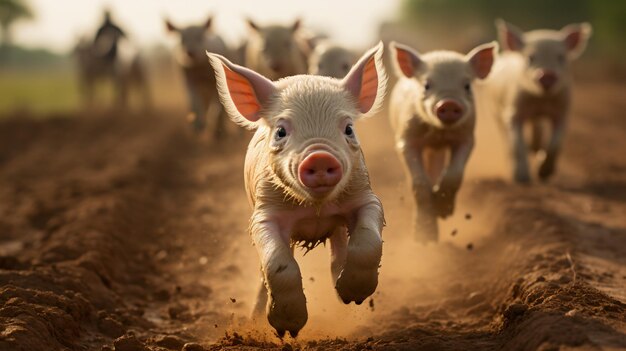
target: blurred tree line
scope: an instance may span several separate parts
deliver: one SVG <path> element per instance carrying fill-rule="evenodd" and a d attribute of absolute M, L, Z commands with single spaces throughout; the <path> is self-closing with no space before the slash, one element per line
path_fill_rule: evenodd
<path fill-rule="evenodd" d="M 449 36 L 462 36 L 466 33 L 480 32 L 480 38 L 471 38 L 472 41 L 483 41 L 495 38 L 494 19 L 501 18 L 512 23 L 525 31 L 538 28 L 559 29 L 569 23 L 587 21 L 591 23 L 594 31 L 590 45 L 590 56 L 603 55 L 617 62 L 621 62 L 626 52 L 626 0 L 404 0 L 401 7 L 400 22 L 422 31 L 435 30 L 445 32 Z"/>
<path fill-rule="evenodd" d="M 20 20 L 31 19 L 33 18 L 33 13 L 28 5 L 23 0 L 0 0 L 0 27 L 2 35 L 0 45 L 4 47 L 10 44 L 12 39 L 11 31 L 14 24 Z"/>
<path fill-rule="evenodd" d="M 37 49 L 20 47 L 13 42 L 12 33 L 15 24 L 21 21 L 34 19 L 34 13 L 26 1 L 22 0 L 0 0 L 0 70 L 11 68 L 30 68 L 34 66 L 49 65 L 59 65 L 65 62 L 62 55 L 55 54 L 45 49 Z"/>

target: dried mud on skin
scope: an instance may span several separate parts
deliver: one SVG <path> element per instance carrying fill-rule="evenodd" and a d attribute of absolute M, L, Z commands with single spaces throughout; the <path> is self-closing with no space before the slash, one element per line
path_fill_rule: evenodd
<path fill-rule="evenodd" d="M 477 350 L 626 349 L 626 161 L 624 157 L 626 120 L 617 118 L 626 107 L 624 87 L 586 84 L 576 91 L 576 102 L 559 175 L 552 183 L 523 187 L 492 179 L 467 180 L 459 204 L 474 204 L 459 208 L 461 220 L 447 242 L 424 249 L 445 261 L 445 267 L 435 276 L 403 286 L 381 286 L 370 304 L 362 304 L 363 314 L 375 316 L 358 321 L 359 327 L 347 336 L 320 335 L 316 337 L 280 340 L 267 331 L 249 325 L 247 315 L 251 302 L 231 285 L 246 283 L 253 291 L 259 282 L 234 257 L 251 253 L 245 231 L 249 212 L 242 189 L 241 162 L 246 143 L 241 134 L 217 143 L 194 139 L 175 112 L 150 115 L 88 115 L 35 118 L 11 116 L 0 119 L 0 350 L 330 350 Z M 403 180 L 401 170 L 391 170 L 385 160 L 397 158 L 384 144 L 372 144 L 365 151 L 375 187 L 388 199 L 384 207 L 389 216 L 410 206 L 408 199 L 399 199 L 395 184 Z M 389 130 L 386 119 L 363 126 L 363 134 Z M 485 226 L 481 236 L 468 238 L 464 222 Z M 393 245 L 394 236 L 392 224 L 384 232 L 386 244 Z M 419 259 L 407 258 L 407 265 L 420 265 Z M 403 293 L 401 300 L 393 295 L 394 288 Z M 384 263 L 380 273 L 395 268 Z"/>

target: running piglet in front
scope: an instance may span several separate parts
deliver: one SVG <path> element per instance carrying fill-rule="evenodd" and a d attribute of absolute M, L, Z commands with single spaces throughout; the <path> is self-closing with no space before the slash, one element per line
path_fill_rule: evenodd
<path fill-rule="evenodd" d="M 294 338 L 307 322 L 307 310 L 300 269 L 293 255 L 294 247 L 300 245 L 308 250 L 329 239 L 331 251 L 331 271 L 336 290 L 343 302 L 360 304 L 375 291 L 378 281 L 378 271 L 382 253 L 382 231 L 384 220 L 381 202 L 372 191 L 366 166 L 353 123 L 364 116 L 373 115 L 383 101 L 386 78 L 382 62 L 383 45 L 379 44 L 363 56 L 342 80 L 319 76 L 299 75 L 273 82 L 253 71 L 230 62 L 220 55 L 208 54 L 215 72 L 220 98 L 228 114 L 236 123 L 256 131 L 249 145 L 245 161 L 245 187 L 253 210 L 249 230 L 260 259 L 263 279 L 255 310 L 256 317 L 265 313 L 269 322 L 281 338 L 288 331 Z"/>

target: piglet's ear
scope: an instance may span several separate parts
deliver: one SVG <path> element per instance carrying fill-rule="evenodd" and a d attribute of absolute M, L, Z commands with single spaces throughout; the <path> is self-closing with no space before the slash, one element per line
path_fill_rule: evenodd
<path fill-rule="evenodd" d="M 356 100 L 359 111 L 363 114 L 369 115 L 375 113 L 382 103 L 384 97 L 387 79 L 382 60 L 384 47 L 381 41 L 379 44 L 365 53 L 351 69 L 341 83 L 345 90 L 351 94 Z"/>
<path fill-rule="evenodd" d="M 249 29 L 255 32 L 259 32 L 260 30 L 260 28 L 258 24 L 251 19 L 247 18 L 249 19 L 246 19 L 246 22 Z"/>
<path fill-rule="evenodd" d="M 210 29 L 212 25 L 213 19 L 213 18 L 211 15 L 210 18 L 209 16 L 203 25 L 203 28 L 206 30 Z"/>
<path fill-rule="evenodd" d="M 477 47 L 470 51 L 466 56 L 466 60 L 470 65 L 476 76 L 480 79 L 486 78 L 489 74 L 493 65 L 498 48 L 498 45 L 495 41 L 490 43 L 484 44 Z"/>
<path fill-rule="evenodd" d="M 389 47 L 391 52 L 393 65 L 396 71 L 396 75 L 400 77 L 404 76 L 409 78 L 413 77 L 418 70 L 422 68 L 423 62 L 417 52 L 408 46 L 394 42 L 390 42 Z"/>
<path fill-rule="evenodd" d="M 177 32 L 180 30 L 168 19 L 164 19 L 165 25 L 166 25 L 166 29 L 170 32 Z"/>
<path fill-rule="evenodd" d="M 215 72 L 217 87 L 222 104 L 229 115 L 236 123 L 251 129 L 257 127 L 257 123 L 261 117 L 261 110 L 269 105 L 272 97 L 277 91 L 276 87 L 270 80 L 251 70 L 241 66 L 232 63 L 221 55 L 207 53 L 210 62 Z"/>
<path fill-rule="evenodd" d="M 292 32 L 295 32 L 299 30 L 302 26 L 302 22 L 300 18 L 297 18 L 294 22 L 291 27 Z"/>
<path fill-rule="evenodd" d="M 496 19 L 496 25 L 499 39 L 500 43 L 504 49 L 512 51 L 518 51 L 522 50 L 525 44 L 524 39 L 523 32 L 512 24 L 508 23 L 501 19 Z"/>
<path fill-rule="evenodd" d="M 565 27 L 560 31 L 563 36 L 563 41 L 568 51 L 568 56 L 571 58 L 577 58 L 585 50 L 588 40 L 592 33 L 592 26 L 588 23 L 582 23 L 580 24 L 572 24 Z"/>

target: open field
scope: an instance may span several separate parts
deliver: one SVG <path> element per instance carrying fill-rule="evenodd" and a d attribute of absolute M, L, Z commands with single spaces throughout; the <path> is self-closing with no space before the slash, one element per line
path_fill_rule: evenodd
<path fill-rule="evenodd" d="M 10 111 L 17 110 L 24 110 L 40 114 L 44 112 L 54 112 L 74 110 L 79 106 L 79 93 L 75 75 L 70 69 L 56 70 L 25 70 L 3 71 L 0 80 L 0 112 L 5 114 Z"/>

